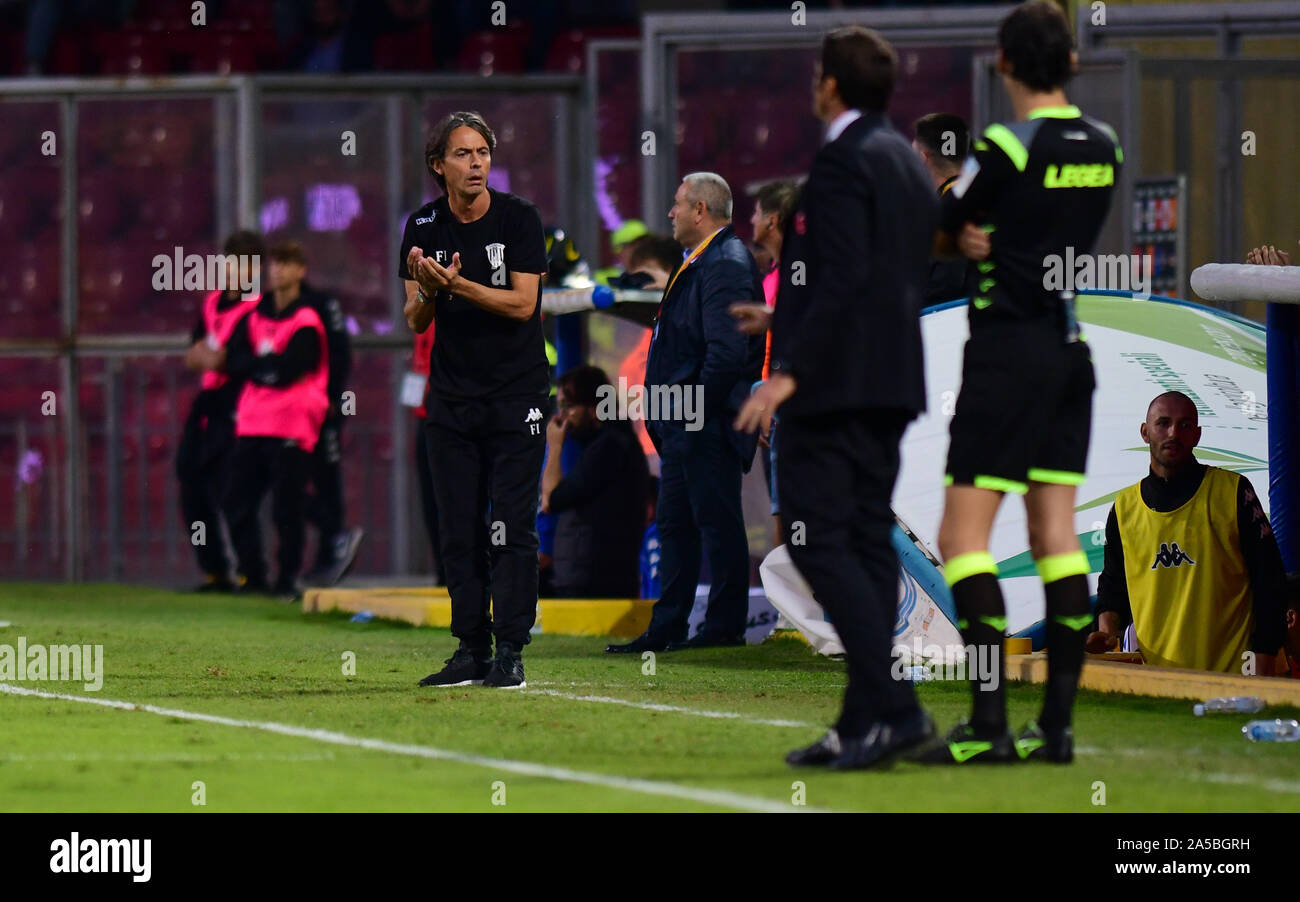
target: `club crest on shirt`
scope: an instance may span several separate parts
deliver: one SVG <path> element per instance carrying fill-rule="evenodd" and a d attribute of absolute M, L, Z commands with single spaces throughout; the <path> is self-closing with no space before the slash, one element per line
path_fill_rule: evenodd
<path fill-rule="evenodd" d="M 504 244 L 500 243 L 493 243 L 485 246 L 485 250 L 488 256 L 489 264 L 492 269 L 498 269 L 502 267 L 504 263 Z"/>

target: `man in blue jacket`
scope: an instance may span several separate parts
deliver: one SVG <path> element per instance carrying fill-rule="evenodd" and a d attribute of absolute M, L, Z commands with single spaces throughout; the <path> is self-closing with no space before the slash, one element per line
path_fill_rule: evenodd
<path fill-rule="evenodd" d="M 752 463 L 758 436 L 735 432 L 730 426 L 762 371 L 764 336 L 747 336 L 736 329 L 728 308 L 735 302 L 761 302 L 764 296 L 759 271 L 747 248 L 731 229 L 732 195 L 726 181 L 712 172 L 688 174 L 679 185 L 670 214 L 674 237 L 688 252 L 670 280 L 655 321 L 642 396 L 648 431 L 662 459 L 656 520 L 661 544 L 660 571 L 662 590 L 646 632 L 630 643 L 606 647 L 610 654 L 743 644 L 748 611 L 749 555 L 741 502 L 741 479 Z M 688 623 L 704 555 L 708 556 L 711 586 L 706 617 L 696 636 L 687 640 Z"/>

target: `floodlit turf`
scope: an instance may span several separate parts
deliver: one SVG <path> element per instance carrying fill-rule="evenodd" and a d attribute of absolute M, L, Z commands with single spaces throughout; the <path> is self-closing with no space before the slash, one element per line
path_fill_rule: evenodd
<path fill-rule="evenodd" d="M 604 639 L 540 636 L 525 650 L 528 690 L 420 689 L 415 683 L 449 656 L 454 644 L 449 632 L 383 623 L 355 624 L 340 615 L 313 615 L 267 600 L 197 596 L 113 585 L 63 586 L 0 584 L 0 644 L 102 644 L 105 673 L 101 690 L 88 693 L 80 683 L 24 682 L 24 688 L 295 727 L 469 756 L 469 760 L 421 757 L 149 713 L 0 693 L 0 811 L 484 811 L 542 811 L 710 811 L 792 805 L 798 780 L 808 807 L 849 811 L 1294 811 L 1300 796 L 1300 744 L 1250 744 L 1239 732 L 1245 716 L 1194 718 L 1187 702 L 1083 693 L 1077 712 L 1076 733 L 1081 752 L 1073 766 L 1019 765 L 997 768 L 925 768 L 908 762 L 885 772 L 794 771 L 783 764 L 784 753 L 817 737 L 836 712 L 844 669 L 791 639 L 754 647 L 658 655 L 653 676 L 639 656 L 603 656 Z M 930 683 L 920 687 L 922 702 L 945 729 L 968 707 L 965 685 Z M 1018 725 L 1036 713 L 1039 688 L 1010 684 L 1011 719 Z M 728 720 L 584 700 L 579 695 L 742 715 Z M 481 758 L 559 769 L 537 775 Z M 344 652 L 355 652 L 356 676 L 343 675 Z M 194 783 L 202 782 L 206 808 L 193 806 Z M 1295 717 L 1296 710 L 1275 708 L 1266 714 Z"/>

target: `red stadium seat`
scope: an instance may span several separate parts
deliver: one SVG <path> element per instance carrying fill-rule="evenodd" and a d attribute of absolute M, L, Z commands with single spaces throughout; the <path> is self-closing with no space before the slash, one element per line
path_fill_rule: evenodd
<path fill-rule="evenodd" d="M 220 16 L 219 24 L 229 24 L 258 31 L 273 29 L 273 4 L 262 0 L 223 0 L 219 10 Z"/>
<path fill-rule="evenodd" d="M 123 218 L 120 196 L 121 187 L 117 175 L 101 171 L 80 176 L 77 192 L 78 221 L 81 235 L 92 240 L 98 240 L 117 233 Z"/>
<path fill-rule="evenodd" d="M 24 236 L 33 217 L 34 198 L 24 191 L 14 190 L 0 196 L 0 240 L 7 242 L 17 240 Z"/>
<path fill-rule="evenodd" d="M 373 51 L 374 69 L 381 71 L 430 71 L 436 67 L 433 49 L 434 36 L 432 24 L 426 23 L 414 31 L 404 31 L 379 35 L 375 41 Z"/>
<path fill-rule="evenodd" d="M 471 34 L 464 41 L 457 60 L 458 68 L 485 76 L 497 73 L 518 73 L 524 71 L 524 51 L 526 42 L 521 31 L 506 30 L 482 31 Z"/>
<path fill-rule="evenodd" d="M 117 75 L 153 75 L 169 73 L 171 67 L 170 50 L 166 33 L 159 31 L 130 29 L 119 32 L 105 32 L 96 40 L 101 59 L 101 70 L 104 74 Z"/>
<path fill-rule="evenodd" d="M 577 73 L 585 71 L 586 55 L 586 44 L 589 37 L 588 32 L 574 29 L 562 32 L 556 35 L 548 52 L 544 66 L 547 71 Z"/>
<path fill-rule="evenodd" d="M 0 75 L 11 76 L 23 74 L 26 63 L 25 58 L 25 37 L 23 31 L 18 28 L 9 28 L 0 31 Z"/>
<path fill-rule="evenodd" d="M 212 72 L 225 75 L 235 72 L 252 72 L 257 70 L 257 53 L 258 41 L 251 32 L 227 31 L 215 31 L 204 40 L 190 62 L 194 71 Z"/>
<path fill-rule="evenodd" d="M 98 71 L 92 48 L 94 35 L 84 35 L 65 30 L 56 34 L 46 61 L 45 70 L 46 74 L 75 76 Z"/>

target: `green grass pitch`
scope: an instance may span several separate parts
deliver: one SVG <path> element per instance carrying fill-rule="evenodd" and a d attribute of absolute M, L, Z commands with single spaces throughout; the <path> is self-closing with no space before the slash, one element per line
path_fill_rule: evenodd
<path fill-rule="evenodd" d="M 0 811 L 700 811 L 814 808 L 839 811 L 1294 811 L 1300 796 L 1300 744 L 1250 744 L 1239 732 L 1247 717 L 1192 717 L 1190 702 L 1082 693 L 1076 711 L 1077 760 L 1073 765 L 1021 764 L 996 768 L 929 768 L 904 762 L 882 772 L 795 771 L 782 763 L 785 752 L 815 739 L 836 714 L 844 665 L 816 656 L 803 644 L 788 639 L 754 647 L 658 655 L 652 675 L 638 656 L 604 656 L 600 638 L 538 636 L 524 653 L 529 689 L 419 689 L 415 683 L 450 655 L 454 641 L 448 632 L 377 622 L 356 625 L 340 615 L 311 615 L 267 600 L 197 596 L 122 585 L 0 585 L 0 643 L 103 645 L 103 686 L 93 693 L 79 683 L 29 681 L 5 686 L 152 706 L 184 714 L 160 714 L 0 692 Z M 968 709 L 967 688 L 960 683 L 924 683 L 921 700 L 944 730 Z M 1013 725 L 1037 711 L 1040 687 L 1010 684 L 1008 695 Z M 210 715 L 261 726 L 195 720 L 192 715 Z M 345 652 L 355 654 L 355 676 L 344 675 Z M 1296 717 L 1295 709 L 1270 708 L 1266 715 Z M 201 782 L 205 806 L 193 804 Z"/>

